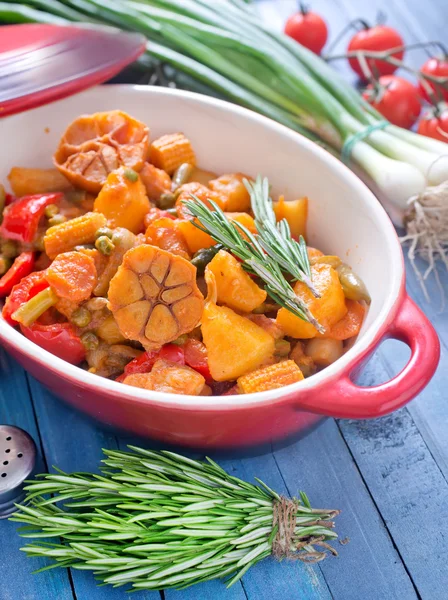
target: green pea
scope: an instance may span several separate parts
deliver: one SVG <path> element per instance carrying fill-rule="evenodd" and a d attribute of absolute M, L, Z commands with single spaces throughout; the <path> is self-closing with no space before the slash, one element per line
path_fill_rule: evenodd
<path fill-rule="evenodd" d="M 291 343 L 288 341 L 284 339 L 279 339 L 275 341 L 275 352 L 276 356 L 280 357 L 284 357 L 288 356 L 291 350 Z"/>
<path fill-rule="evenodd" d="M 86 350 L 90 351 L 95 350 L 98 348 L 99 344 L 99 340 L 97 336 L 93 333 L 91 332 L 86 332 L 80 338 L 82 343 L 86 349 Z"/>
<path fill-rule="evenodd" d="M 182 346 L 183 345 L 187 342 L 188 338 L 188 335 L 184 334 L 180 336 L 175 340 L 171 342 L 171 343 Z"/>
<path fill-rule="evenodd" d="M 8 271 L 12 264 L 12 260 L 10 258 L 6 258 L 2 256 L 0 258 L 0 276 L 2 276 Z"/>
<path fill-rule="evenodd" d="M 46 218 L 50 219 L 59 213 L 59 207 L 55 204 L 49 204 L 45 209 L 44 213 Z"/>
<path fill-rule="evenodd" d="M 135 170 L 131 169 L 127 168 L 129 169 L 125 169 L 124 174 L 125 177 L 130 181 L 134 183 L 137 182 L 138 178 L 138 174 Z"/>
<path fill-rule="evenodd" d="M 4 258 L 15 258 L 18 254 L 18 248 L 17 243 L 11 240 L 7 240 L 1 244 L 1 253 Z"/>
<path fill-rule="evenodd" d="M 86 196 L 86 192 L 82 190 L 70 190 L 65 193 L 65 195 L 66 199 L 72 203 L 76 205 L 80 205 L 85 200 Z"/>
<path fill-rule="evenodd" d="M 95 234 L 95 240 L 103 236 L 105 236 L 111 239 L 112 239 L 113 233 L 112 229 L 111 229 L 107 227 L 100 227 Z"/>
<path fill-rule="evenodd" d="M 55 215 L 51 217 L 48 221 L 48 223 L 50 226 L 54 226 L 59 225 L 67 221 L 67 218 L 60 214 L 55 214 Z"/>
<path fill-rule="evenodd" d="M 92 317 L 90 311 L 83 307 L 80 307 L 74 311 L 71 316 L 71 321 L 78 327 L 83 328 L 88 326 L 91 321 Z"/>
<path fill-rule="evenodd" d="M 175 198 L 174 194 L 170 192 L 167 192 L 162 194 L 156 203 L 158 208 L 163 209 L 165 210 L 173 207 L 175 203 Z"/>
<path fill-rule="evenodd" d="M 95 242 L 95 246 L 103 255 L 108 256 L 110 255 L 115 248 L 115 246 L 111 239 L 104 235 L 98 238 Z"/>

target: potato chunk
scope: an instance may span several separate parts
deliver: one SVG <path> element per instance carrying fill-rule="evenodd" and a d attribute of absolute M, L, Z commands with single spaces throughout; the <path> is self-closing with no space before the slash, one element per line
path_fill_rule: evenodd
<path fill-rule="evenodd" d="M 297 282 L 294 287 L 295 292 L 306 304 L 313 315 L 323 327 L 329 328 L 343 318 L 347 312 L 344 293 L 336 270 L 326 264 L 315 264 L 311 268 L 312 281 L 321 297 L 317 299 L 303 282 Z M 281 308 L 278 312 L 276 321 L 288 336 L 301 339 L 314 338 L 317 334 L 316 327 L 294 315 L 285 308 Z"/>

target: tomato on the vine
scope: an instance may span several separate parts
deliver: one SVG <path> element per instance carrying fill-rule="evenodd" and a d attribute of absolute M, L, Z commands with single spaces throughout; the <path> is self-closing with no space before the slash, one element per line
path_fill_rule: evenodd
<path fill-rule="evenodd" d="M 432 57 L 425 62 L 419 71 L 424 75 L 428 75 L 436 77 L 446 78 L 447 82 L 445 86 L 442 86 L 427 80 L 426 79 L 424 84 L 421 80 L 418 86 L 422 95 L 427 101 L 443 101 L 448 102 L 448 57 L 444 57 L 440 58 Z M 433 92 L 433 98 L 430 98 L 430 94 L 428 92 L 428 86 Z"/>
<path fill-rule="evenodd" d="M 348 46 L 348 52 L 353 52 L 362 50 L 374 52 L 378 52 L 390 50 L 404 45 L 404 41 L 398 32 L 391 27 L 383 25 L 377 25 L 370 27 L 364 22 L 364 28 L 356 33 L 351 39 Z M 366 61 L 373 76 L 382 75 L 389 75 L 395 72 L 398 67 L 383 60 L 378 59 L 368 58 Z M 358 58 L 350 56 L 349 61 L 351 67 L 362 79 L 366 79 L 367 75 L 363 70 Z M 401 61 L 404 55 L 404 50 L 400 50 L 391 56 Z"/>
<path fill-rule="evenodd" d="M 385 75 L 380 77 L 378 86 L 369 85 L 363 93 L 363 97 L 388 120 L 395 125 L 408 129 L 416 122 L 421 110 L 420 98 L 418 90 L 412 83 L 400 77 L 393 75 Z"/>
<path fill-rule="evenodd" d="M 320 15 L 310 11 L 301 3 L 299 12 L 293 15 L 287 20 L 284 31 L 286 35 L 292 38 L 305 47 L 317 54 L 320 54 L 328 38 L 328 31 L 326 23 Z"/>
<path fill-rule="evenodd" d="M 444 107 L 440 108 L 435 108 L 431 109 L 424 114 L 418 124 L 418 133 L 422 135 L 446 142 L 448 144 L 448 107 Z"/>

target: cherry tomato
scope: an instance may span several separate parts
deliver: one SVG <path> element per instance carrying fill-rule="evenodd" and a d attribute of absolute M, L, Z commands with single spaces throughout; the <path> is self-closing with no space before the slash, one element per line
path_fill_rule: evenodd
<path fill-rule="evenodd" d="M 433 76 L 446 78 L 448 83 L 448 57 L 438 58 L 434 57 L 427 60 L 421 68 L 420 71 L 424 74 Z M 434 91 L 434 100 L 448 102 L 448 84 L 444 87 L 425 80 L 425 85 L 421 81 L 419 84 L 419 88 L 422 95 L 427 101 L 432 101 L 428 94 L 427 87 L 428 86 Z"/>
<path fill-rule="evenodd" d="M 384 25 L 376 25 L 372 27 L 365 26 L 365 28 L 355 34 L 350 41 L 348 48 L 348 52 L 354 52 L 360 50 L 372 51 L 377 52 L 393 49 L 404 45 L 403 39 L 395 29 Z M 373 75 L 389 75 L 395 72 L 397 67 L 388 63 L 383 60 L 368 58 L 367 63 Z M 366 75 L 363 71 L 358 59 L 352 56 L 349 61 L 351 67 L 362 79 L 366 79 Z M 405 51 L 401 50 L 393 54 L 393 57 L 402 60 Z"/>
<path fill-rule="evenodd" d="M 400 77 L 393 75 L 384 75 L 379 78 L 379 82 L 380 86 L 379 90 L 375 90 L 371 84 L 363 93 L 363 97 L 388 120 L 395 125 L 408 129 L 415 123 L 421 111 L 421 107 L 418 89 L 410 82 Z"/>
<path fill-rule="evenodd" d="M 317 54 L 320 54 L 327 40 L 328 34 L 327 25 L 320 15 L 309 11 L 301 4 L 300 11 L 289 18 L 286 23 L 284 33 L 289 36 L 305 47 Z"/>
<path fill-rule="evenodd" d="M 440 110 L 433 109 L 424 114 L 418 125 L 418 133 L 422 135 L 443 141 L 448 143 L 448 108 Z"/>
<path fill-rule="evenodd" d="M 48 325 L 44 325 L 36 321 L 28 327 L 20 326 L 22 332 L 24 336 L 44 349 L 71 364 L 76 365 L 80 364 L 85 358 L 85 349 L 80 339 L 75 332 L 73 326 L 69 323 L 56 323 Z"/>

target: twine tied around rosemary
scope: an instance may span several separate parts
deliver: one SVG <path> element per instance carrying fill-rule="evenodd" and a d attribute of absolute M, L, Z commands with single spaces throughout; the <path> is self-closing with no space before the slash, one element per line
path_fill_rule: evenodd
<path fill-rule="evenodd" d="M 273 528 L 277 528 L 277 532 L 272 544 L 272 555 L 279 560 L 286 558 L 296 560 L 300 560 L 309 564 L 320 562 L 326 558 L 328 552 L 322 551 L 316 551 L 315 546 L 321 547 L 335 556 L 338 555 L 337 551 L 330 545 L 324 541 L 324 536 L 310 536 L 300 539 L 295 534 L 296 525 L 297 511 L 299 504 L 297 500 L 287 498 L 281 495 L 280 500 L 273 502 Z M 313 526 L 334 527 L 333 520 L 315 520 L 307 523 L 307 526 Z M 327 513 L 331 519 L 338 515 L 340 511 L 335 510 L 315 509 L 311 512 L 321 513 Z"/>

